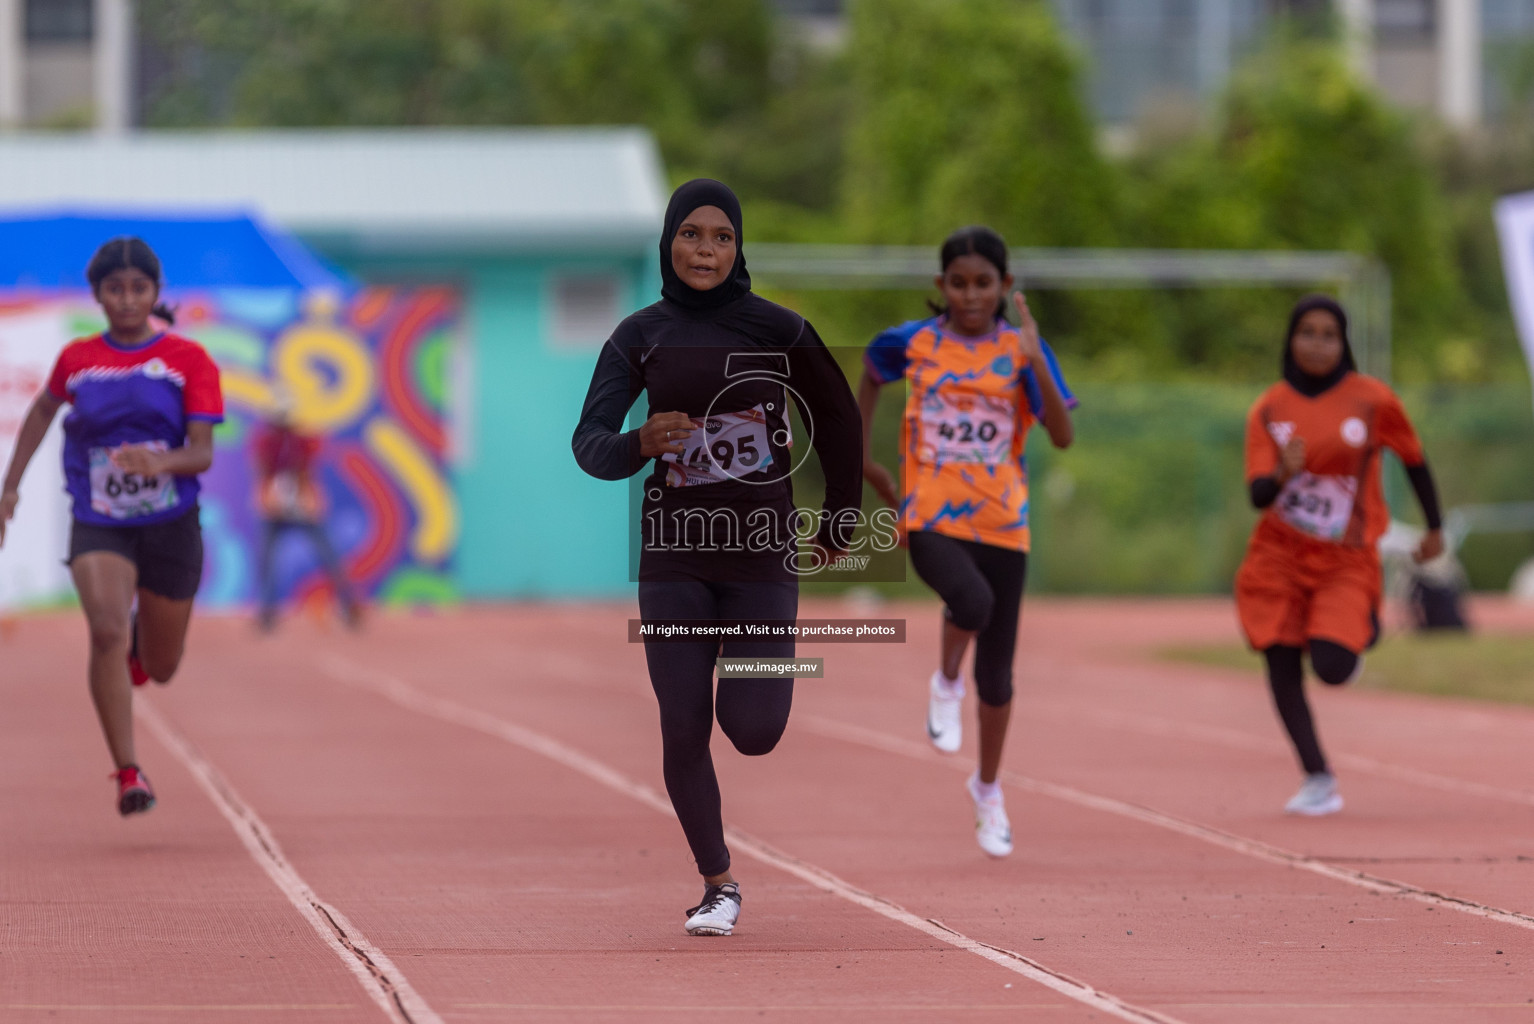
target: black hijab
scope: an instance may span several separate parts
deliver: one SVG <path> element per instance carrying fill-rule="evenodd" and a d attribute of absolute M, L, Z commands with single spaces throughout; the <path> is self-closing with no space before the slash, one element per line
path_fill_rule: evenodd
<path fill-rule="evenodd" d="M 1348 373 L 1357 369 L 1348 336 L 1346 313 L 1337 301 L 1326 295 L 1314 294 L 1300 299 L 1292 309 L 1286 334 L 1281 367 L 1284 379 L 1301 394 L 1313 397 L 1330 389 Z M 1294 360 L 1292 346 L 1294 336 L 1300 321 L 1305 314 L 1315 310 L 1324 310 L 1333 315 L 1338 325 L 1342 343 L 1342 355 L 1336 367 L 1327 375 L 1315 376 L 1303 372 Z"/>
<path fill-rule="evenodd" d="M 718 309 L 751 292 L 751 284 L 744 257 L 740 204 L 733 192 L 724 184 L 713 179 L 699 178 L 686 182 L 675 190 L 668 203 L 662 235 L 659 245 L 663 297 L 677 305 L 690 310 L 705 311 Z M 673 241 L 682 224 L 693 211 L 704 206 L 714 206 L 723 211 L 735 229 L 737 250 L 735 262 L 728 277 L 712 290 L 700 291 L 684 283 L 673 268 L 671 250 Z"/>

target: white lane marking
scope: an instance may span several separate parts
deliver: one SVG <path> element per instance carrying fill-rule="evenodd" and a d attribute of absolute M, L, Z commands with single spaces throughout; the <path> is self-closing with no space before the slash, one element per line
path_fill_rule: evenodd
<path fill-rule="evenodd" d="M 1534 917 L 1331 864 L 1308 856 L 1134 804 L 1003 770 L 1000 774 L 1010 786 L 1084 807 L 1140 821 L 1274 864 L 1297 868 L 1383 894 L 1400 896 L 1433 906 L 1445 907 L 1501 923 L 1534 931 Z M 927 745 L 862 727 L 810 714 L 795 715 L 796 724 L 822 735 L 968 773 L 968 764 L 937 754 Z"/>
<path fill-rule="evenodd" d="M 1152 715 L 1131 716 L 1108 711 L 1071 709 L 1068 713 L 1058 705 L 1044 704 L 1038 709 L 1056 718 L 1070 717 L 1077 721 L 1086 720 L 1105 726 L 1152 736 L 1195 740 L 1245 751 L 1256 749 L 1284 750 L 1281 741 L 1220 726 L 1176 722 Z M 1534 806 L 1534 793 L 1465 780 L 1382 761 L 1364 756 L 1344 753 L 1330 758 L 1340 765 L 1370 774 L 1448 792 Z"/>
<path fill-rule="evenodd" d="M 442 1018 L 427 1005 L 392 961 L 360 932 L 339 910 L 321 900 L 287 860 L 270 829 L 217 770 L 171 722 L 143 697 L 135 694 L 134 713 L 186 767 L 231 826 L 249 853 L 325 943 L 329 945 L 374 1001 L 395 1024 L 444 1024 Z"/>
<path fill-rule="evenodd" d="M 980 942 L 932 920 L 922 918 L 892 902 L 858 888 L 830 872 L 793 857 L 730 825 L 725 831 L 735 849 L 798 878 L 816 888 L 989 961 L 1067 997 L 1122 1020 L 1146 1024 L 1182 1024 L 1176 1019 L 1132 1004 L 1043 965 L 1019 953 Z M 427 694 L 392 674 L 372 669 L 333 655 L 320 658 L 321 667 L 335 680 L 372 692 L 405 709 L 490 735 L 541 755 L 670 817 L 675 815 L 667 797 L 554 738 L 459 703 Z"/>

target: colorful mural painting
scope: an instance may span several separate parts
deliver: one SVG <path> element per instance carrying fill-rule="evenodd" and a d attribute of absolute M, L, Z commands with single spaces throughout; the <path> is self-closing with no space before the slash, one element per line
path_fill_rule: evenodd
<path fill-rule="evenodd" d="M 328 508 L 326 527 L 356 592 L 368 599 L 391 604 L 441 603 L 456 598 L 451 569 L 459 532 L 459 511 L 447 468 L 449 437 L 449 372 L 460 318 L 461 298 L 451 288 L 367 288 L 345 296 L 329 291 L 223 289 L 178 295 L 176 331 L 201 342 L 220 366 L 227 420 L 215 432 L 215 466 L 205 475 L 201 501 L 206 560 L 199 606 L 210 608 L 251 605 L 257 593 L 256 562 L 261 525 L 256 506 L 251 444 L 261 424 L 282 401 L 299 429 L 321 439 L 319 478 Z M 298 536 L 279 542 L 275 564 L 279 595 L 303 605 L 329 600 L 329 588 L 316 553 Z M 83 294 L 26 307 L 33 317 L 48 308 L 57 326 L 45 357 L 49 364 L 66 340 L 102 329 L 99 312 Z"/>
<path fill-rule="evenodd" d="M 215 436 L 218 449 L 238 458 L 219 457 L 205 480 L 202 520 L 208 555 L 201 600 L 209 606 L 250 603 L 256 593 L 255 555 L 259 529 L 250 448 L 256 429 L 281 399 L 290 404 L 296 426 L 322 439 L 320 480 L 328 502 L 327 528 L 353 586 L 364 596 L 387 603 L 439 603 L 455 598 L 450 568 L 458 537 L 458 510 L 448 474 L 448 373 L 461 306 L 456 292 L 442 288 L 365 289 L 345 299 L 329 292 L 223 290 L 182 304 L 176 328 L 204 345 L 221 367 L 227 418 Z M 278 592 L 303 603 L 329 599 L 329 589 L 315 552 L 295 536 L 276 549 Z"/>

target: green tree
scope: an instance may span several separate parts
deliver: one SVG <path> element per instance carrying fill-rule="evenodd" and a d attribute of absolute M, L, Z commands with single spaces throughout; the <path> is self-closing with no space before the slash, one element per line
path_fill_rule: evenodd
<path fill-rule="evenodd" d="M 1399 365 L 1419 373 L 1432 364 L 1431 350 L 1467 313 L 1465 293 L 1454 259 L 1448 214 L 1410 122 L 1351 72 L 1339 48 L 1331 42 L 1282 38 L 1237 73 L 1224 99 L 1217 122 L 1208 132 L 1141 157 L 1136 163 L 1131 199 L 1136 236 L 1145 244 L 1217 248 L 1349 250 L 1379 257 L 1393 274 L 1394 326 Z M 1231 330 L 1258 313 L 1275 321 L 1266 332 L 1240 331 L 1244 336 L 1277 336 L 1283 316 L 1272 300 L 1252 304 L 1243 296 L 1201 296 L 1183 302 L 1185 330 L 1178 341 L 1183 357 L 1217 364 L 1240 350 L 1207 331 Z"/>
<path fill-rule="evenodd" d="M 878 242 L 929 243 L 965 223 L 986 222 L 1015 244 L 1056 246 L 1111 244 L 1115 238 L 1115 186 L 1109 167 L 1098 153 L 1090 119 L 1082 103 L 1079 68 L 1047 3 L 1037 0 L 857 0 L 850 11 L 853 110 L 843 188 L 849 228 L 855 237 Z"/>
<path fill-rule="evenodd" d="M 653 129 L 670 159 L 692 160 L 708 152 L 707 129 L 763 109 L 767 96 L 773 25 L 762 0 L 711 3 L 704 0 L 222 0 L 143 0 L 140 21 L 145 36 L 162 58 L 151 71 L 159 80 L 146 121 L 155 126 L 219 124 L 274 126 L 544 124 L 641 124 Z"/>

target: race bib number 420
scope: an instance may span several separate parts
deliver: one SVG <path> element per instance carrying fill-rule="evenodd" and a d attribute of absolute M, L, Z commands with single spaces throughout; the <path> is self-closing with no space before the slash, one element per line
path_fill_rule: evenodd
<path fill-rule="evenodd" d="M 937 392 L 928 395 L 922 404 L 918 457 L 921 461 L 943 463 L 954 462 L 996 465 L 1011 459 L 1016 415 L 1015 403 L 1006 398 L 972 394 L 956 394 Z"/>
<path fill-rule="evenodd" d="M 1335 541 L 1343 537 L 1351 520 L 1356 496 L 1357 480 L 1351 477 L 1323 476 L 1304 472 L 1288 481 L 1276 501 L 1279 516 L 1288 524 L 1312 536 Z"/>
<path fill-rule="evenodd" d="M 123 471 L 111 461 L 109 448 L 98 447 L 89 449 L 89 476 L 92 510 L 115 519 L 129 519 L 143 517 L 175 507 L 180 500 L 172 474 L 148 476 Z M 151 442 L 145 446 L 160 452 L 169 449 L 165 442 Z"/>
<path fill-rule="evenodd" d="M 767 413 L 759 403 L 753 408 L 738 412 L 712 415 L 706 419 L 692 418 L 692 433 L 681 443 L 685 446 L 682 454 L 667 453 L 662 457 L 667 464 L 667 485 L 674 487 L 694 486 L 738 479 L 760 471 L 771 465 L 773 460 L 768 441 Z"/>

